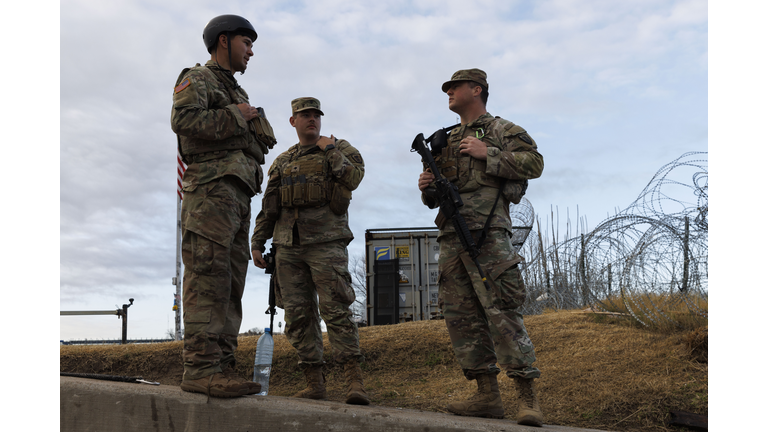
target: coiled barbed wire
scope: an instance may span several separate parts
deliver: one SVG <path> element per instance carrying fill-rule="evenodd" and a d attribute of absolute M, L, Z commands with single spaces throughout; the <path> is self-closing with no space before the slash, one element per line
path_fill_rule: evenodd
<path fill-rule="evenodd" d="M 536 220 L 538 232 L 533 230 L 531 218 L 517 218 L 528 223 L 527 230 L 519 230 L 526 236 L 520 250 L 529 257 L 521 266 L 526 285 L 528 300 L 521 311 L 525 314 L 539 314 L 546 308 L 559 309 L 590 308 L 594 311 L 626 313 L 644 325 L 681 327 L 705 323 L 707 318 L 708 278 L 708 172 L 706 152 L 688 152 L 662 167 L 634 201 L 625 209 L 606 219 L 590 232 L 558 242 L 551 239 L 542 238 L 540 222 Z M 690 175 L 690 183 L 683 182 L 686 174 Z M 512 207 L 512 214 L 519 213 L 520 209 Z M 533 209 L 523 208 L 531 214 Z"/>

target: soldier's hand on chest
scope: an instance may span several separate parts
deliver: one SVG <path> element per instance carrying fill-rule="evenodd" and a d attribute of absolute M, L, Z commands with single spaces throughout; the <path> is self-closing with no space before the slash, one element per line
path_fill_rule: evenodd
<path fill-rule="evenodd" d="M 250 121 L 251 119 L 259 117 L 259 112 L 257 108 L 250 105 L 246 103 L 242 103 L 237 105 L 238 108 L 246 121 Z"/>
<path fill-rule="evenodd" d="M 471 156 L 479 160 L 487 160 L 487 148 L 486 144 L 482 141 L 472 136 L 468 136 L 463 138 L 460 144 L 459 148 L 462 155 L 466 155 Z"/>

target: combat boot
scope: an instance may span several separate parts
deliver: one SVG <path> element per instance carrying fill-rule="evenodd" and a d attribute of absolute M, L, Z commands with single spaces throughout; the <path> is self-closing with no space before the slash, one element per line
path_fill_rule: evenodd
<path fill-rule="evenodd" d="M 465 401 L 461 402 L 452 403 L 447 406 L 448 411 L 460 415 L 501 419 L 504 418 L 504 410 L 498 385 L 497 376 L 493 373 L 477 375 L 476 379 L 478 388 L 475 394 Z"/>
<path fill-rule="evenodd" d="M 321 365 L 312 365 L 314 366 L 309 366 L 304 369 L 304 373 L 307 383 L 307 388 L 294 394 L 293 397 L 302 398 L 315 399 L 319 400 L 326 399 L 327 395 L 325 384 L 325 379 L 323 374 Z"/>
<path fill-rule="evenodd" d="M 368 405 L 370 400 L 364 388 L 361 368 L 357 360 L 353 359 L 345 363 L 345 379 L 347 390 L 345 403 L 349 404 L 362 405 Z"/>
<path fill-rule="evenodd" d="M 209 396 L 225 398 L 238 397 L 246 394 L 247 388 L 242 384 L 229 378 L 222 373 L 218 372 L 208 376 L 194 380 L 187 379 L 183 379 L 181 385 L 181 389 L 188 392 L 194 392 L 206 394 Z"/>
<path fill-rule="evenodd" d="M 520 377 L 515 377 L 514 379 L 517 390 L 519 400 L 519 404 L 517 418 L 517 423 L 522 425 L 535 426 L 541 427 L 543 423 L 543 415 L 539 406 L 538 398 L 534 386 L 533 379 L 528 379 Z"/>
<path fill-rule="evenodd" d="M 249 381 L 243 378 L 236 372 L 233 364 L 228 364 L 224 369 L 223 373 L 229 379 L 237 382 L 245 387 L 246 391 L 245 395 L 250 395 L 257 394 L 261 392 L 261 384 L 255 382 Z"/>

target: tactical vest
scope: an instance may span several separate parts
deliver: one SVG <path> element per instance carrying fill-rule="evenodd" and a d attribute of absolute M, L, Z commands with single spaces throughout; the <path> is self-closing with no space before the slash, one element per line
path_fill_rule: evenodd
<path fill-rule="evenodd" d="M 457 187 L 460 193 L 472 192 L 482 187 L 502 188 L 501 192 L 507 200 L 515 204 L 519 203 L 527 188 L 528 180 L 510 180 L 486 174 L 487 161 L 459 154 L 459 146 L 464 134 L 458 133 L 459 125 L 448 133 L 448 145 L 440 150 L 440 154 L 435 156 L 435 161 L 443 175 Z M 486 139 L 486 133 L 494 129 L 490 127 L 494 122 L 498 122 L 503 126 L 511 122 L 499 117 L 495 117 L 474 126 L 474 136 L 483 141 L 486 145 L 504 150 L 501 146 L 503 137 L 499 136 L 494 140 Z M 522 127 L 515 125 L 512 130 L 513 136 L 516 128 L 519 128 L 519 133 L 526 133 Z"/>
<path fill-rule="evenodd" d="M 289 150 L 289 159 L 280 168 L 281 184 L 279 188 L 279 198 L 280 206 L 285 208 L 298 207 L 315 207 L 324 205 L 330 202 L 334 184 L 331 178 L 328 164 L 325 159 L 324 153 L 318 146 L 299 157 L 300 145 L 298 144 Z"/>
<path fill-rule="evenodd" d="M 264 155 L 277 143 L 273 131 L 266 117 L 263 115 L 248 122 L 249 134 L 234 136 L 217 140 L 207 140 L 195 137 L 177 135 L 180 153 L 185 163 L 193 162 L 190 156 L 204 153 L 217 152 L 224 150 L 240 150 L 253 157 L 260 165 L 265 163 Z M 224 104 L 210 100 L 208 109 L 224 109 L 228 105 L 233 104 L 248 103 L 247 97 L 241 89 L 243 95 L 235 89 L 233 85 L 226 83 L 226 77 L 220 75 L 221 71 L 214 71 L 206 66 L 202 66 L 198 63 L 194 68 L 184 68 L 177 80 L 176 87 L 182 82 L 184 76 L 191 70 L 200 71 L 205 77 L 208 84 L 217 86 L 223 93 L 229 96 L 229 100 Z M 221 158 L 227 153 L 221 152 Z"/>

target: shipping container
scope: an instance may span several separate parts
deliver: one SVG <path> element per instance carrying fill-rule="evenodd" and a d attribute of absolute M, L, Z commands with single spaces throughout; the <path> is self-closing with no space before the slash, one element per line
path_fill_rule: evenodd
<path fill-rule="evenodd" d="M 366 262 L 367 320 L 369 325 L 395 324 L 403 322 L 443 318 L 438 306 L 438 268 L 439 246 L 436 240 L 439 232 L 436 228 L 387 228 L 366 230 Z"/>

